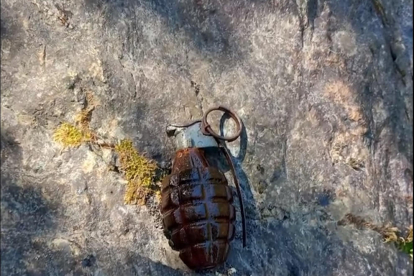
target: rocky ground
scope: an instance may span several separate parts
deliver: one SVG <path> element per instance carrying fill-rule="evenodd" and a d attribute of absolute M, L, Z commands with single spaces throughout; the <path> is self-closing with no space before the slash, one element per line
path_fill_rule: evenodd
<path fill-rule="evenodd" d="M 107 149 L 97 150 L 86 144 L 76 148 L 63 150 L 51 137 L 61 122 L 74 122 L 74 117 L 85 107 L 87 95 L 93 95 L 95 106 L 91 116 L 90 128 L 101 136 L 111 140 L 132 139 L 136 148 L 165 167 L 175 150 L 165 134 L 165 125 L 174 122 L 183 122 L 198 118 L 210 107 L 223 103 L 235 110 L 243 120 L 246 129 L 241 139 L 228 145 L 233 155 L 243 190 L 247 214 L 248 246 L 242 249 L 240 219 L 238 213 L 237 233 L 227 263 L 204 275 L 413 275 L 413 264 L 408 255 L 398 250 L 392 243 L 385 244 L 379 232 L 343 219 L 348 213 L 379 226 L 389 223 L 404 231 L 412 224 L 413 160 L 413 69 L 412 0 L 351 0 L 335 1 L 313 0 L 236 0 L 232 1 L 142 0 L 111 1 L 105 0 L 3 0 L 1 7 L 1 179 L 1 275 L 174 275 L 192 275 L 171 249 L 163 235 L 159 214 L 154 203 L 141 206 L 124 204 L 125 180 L 122 173 L 107 169 L 115 156 Z"/>

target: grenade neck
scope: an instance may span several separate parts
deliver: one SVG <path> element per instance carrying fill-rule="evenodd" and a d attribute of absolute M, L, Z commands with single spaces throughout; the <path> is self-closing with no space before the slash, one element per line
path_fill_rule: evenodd
<path fill-rule="evenodd" d="M 172 135 L 175 144 L 176 150 L 179 150 L 189 148 L 199 148 L 218 147 L 217 142 L 214 137 L 204 135 L 201 131 L 201 122 L 197 122 L 187 127 L 183 127 L 169 126 L 168 130 Z"/>
<path fill-rule="evenodd" d="M 202 149 L 196 148 L 186 148 L 177 151 L 174 160 L 173 164 L 172 169 L 173 172 L 177 172 L 187 170 L 198 170 L 209 166 L 207 159 L 205 157 L 204 152 Z"/>

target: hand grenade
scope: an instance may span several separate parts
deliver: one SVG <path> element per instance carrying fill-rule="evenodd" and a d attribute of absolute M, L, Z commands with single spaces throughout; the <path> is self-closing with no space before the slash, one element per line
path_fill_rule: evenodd
<path fill-rule="evenodd" d="M 177 149 L 173 162 L 171 174 L 164 178 L 162 183 L 161 200 L 161 212 L 163 219 L 164 234 L 167 238 L 172 249 L 179 251 L 179 257 L 189 268 L 199 270 L 213 268 L 225 262 L 229 253 L 230 243 L 234 238 L 235 230 L 235 210 L 232 193 L 225 175 L 218 169 L 209 165 L 205 155 L 205 148 L 220 147 L 220 140 L 235 140 L 241 133 L 240 120 L 236 115 L 227 109 L 221 106 L 207 112 L 202 121 L 197 121 L 184 126 L 173 126 L 168 129 L 175 138 Z M 237 135 L 231 138 L 222 137 L 215 134 L 209 126 L 206 119 L 208 114 L 213 110 L 228 111 L 238 124 L 239 130 Z M 245 223 L 243 206 L 238 183 L 229 154 L 225 147 L 221 147 L 225 150 L 226 157 L 231 166 L 239 197 L 242 214 L 243 236 L 243 243 L 245 246 Z"/>

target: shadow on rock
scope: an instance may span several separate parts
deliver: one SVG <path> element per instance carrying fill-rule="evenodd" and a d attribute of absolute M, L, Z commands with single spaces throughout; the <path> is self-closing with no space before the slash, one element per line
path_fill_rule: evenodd
<path fill-rule="evenodd" d="M 232 161 L 236 172 L 236 176 L 238 177 L 240 185 L 242 192 L 243 200 L 245 209 L 246 219 L 259 219 L 259 214 L 255 202 L 248 177 L 242 167 L 242 163 L 244 160 L 247 152 L 248 142 L 248 138 L 245 126 L 242 122 L 242 130 L 239 139 L 239 151 L 237 156 L 231 156 Z M 224 114 L 220 120 L 220 135 L 224 137 L 225 127 L 225 122 L 231 118 L 228 114 Z M 228 171 L 230 169 L 227 165 L 224 170 Z"/>
<path fill-rule="evenodd" d="M 16 170 L 17 168 L 16 167 L 21 164 L 22 155 L 20 146 L 18 142 L 10 135 L 8 131 L 2 128 L 1 133 L 0 147 L 1 153 L 1 159 L 0 161 L 2 166 L 6 161 L 9 161 L 9 166 L 12 165 Z"/>
<path fill-rule="evenodd" d="M 2 264 L 1 269 L 2 275 L 22 275 L 25 270 L 29 271 L 31 266 L 35 265 L 38 259 L 46 258 L 44 261 L 48 261 L 45 253 L 45 248 L 38 238 L 52 233 L 55 229 L 54 210 L 57 210 L 57 205 L 44 197 L 42 190 L 28 179 L 20 174 L 20 168 L 22 164 L 22 155 L 20 146 L 9 136 L 2 132 L 2 146 L 1 203 L 1 256 Z"/>
<path fill-rule="evenodd" d="M 96 273 L 100 271 L 105 275 L 157 275 L 161 276 L 166 275 L 172 275 L 174 276 L 183 275 L 182 272 L 169 267 L 158 262 L 153 261 L 150 259 L 132 251 L 127 251 L 123 248 L 112 248 L 108 249 L 101 249 L 100 252 L 104 252 L 106 251 L 110 254 L 101 254 L 96 256 L 96 265 L 93 264 L 89 267 L 85 267 L 82 269 Z M 117 253 L 121 253 L 121 258 L 117 259 Z"/>
<path fill-rule="evenodd" d="M 2 165 L 1 184 L 1 258 L 2 262 L 1 275 L 91 275 L 92 272 L 96 275 L 182 275 L 182 273 L 169 267 L 133 252 L 133 243 L 130 248 L 113 248 L 100 241 L 86 235 L 83 240 L 78 237 L 76 233 L 65 227 L 65 221 L 60 221 L 66 212 L 65 206 L 60 205 L 60 198 L 50 198 L 44 189 L 45 185 L 38 183 L 36 179 L 25 174 L 22 168 L 22 151 L 18 143 L 6 132 L 2 130 L 1 139 Z"/>
<path fill-rule="evenodd" d="M 242 54 L 239 45 L 242 42 L 237 40 L 231 18 L 225 11 L 223 4 L 213 1 L 206 2 L 200 1 L 156 0 L 132 1 L 107 1 L 85 0 L 86 9 L 91 11 L 98 10 L 106 10 L 105 12 L 108 22 L 113 26 L 121 19 L 128 18 L 133 20 L 132 24 L 133 30 L 138 36 L 142 31 L 142 27 L 135 13 L 136 9 L 143 8 L 147 10 L 153 11 L 164 19 L 171 33 L 183 31 L 187 36 L 192 44 L 203 54 L 216 59 L 224 64 L 241 58 Z M 135 45 L 135 42 L 131 42 L 130 45 Z"/>

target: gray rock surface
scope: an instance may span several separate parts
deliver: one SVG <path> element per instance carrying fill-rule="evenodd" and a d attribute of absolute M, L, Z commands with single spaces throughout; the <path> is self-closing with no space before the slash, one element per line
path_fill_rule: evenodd
<path fill-rule="evenodd" d="M 239 215 L 238 230 L 227 264 L 204 275 L 228 274 L 229 269 L 237 275 L 413 275 L 412 261 L 391 244 L 384 244 L 378 233 L 349 225 L 337 226 L 347 212 L 379 224 L 391 223 L 403 229 L 412 223 L 413 161 L 413 113 L 412 0 L 339 1 L 307 0 L 258 1 L 252 0 L 217 1 L 135 0 L 118 1 L 92 0 L 71 1 L 65 0 L 3 0 L 1 7 L 1 104 L 2 140 L 1 247 L 1 275 L 192 275 L 169 247 L 163 235 L 156 207 L 150 204 L 143 207 L 124 205 L 125 181 L 120 173 L 108 170 L 107 160 L 112 158 L 110 152 L 95 152 L 87 145 L 64 151 L 52 139 L 53 131 L 63 121 L 71 122 L 84 105 L 86 92 L 92 93 L 99 103 L 92 114 L 91 128 L 103 137 L 114 139 L 131 138 L 138 149 L 161 163 L 168 163 L 174 150 L 164 131 L 169 122 L 183 122 L 198 118 L 207 108 L 223 103 L 235 110 L 245 122 L 245 132 L 241 140 L 228 145 L 233 154 L 244 193 L 248 223 L 248 247 L 242 248 Z"/>

